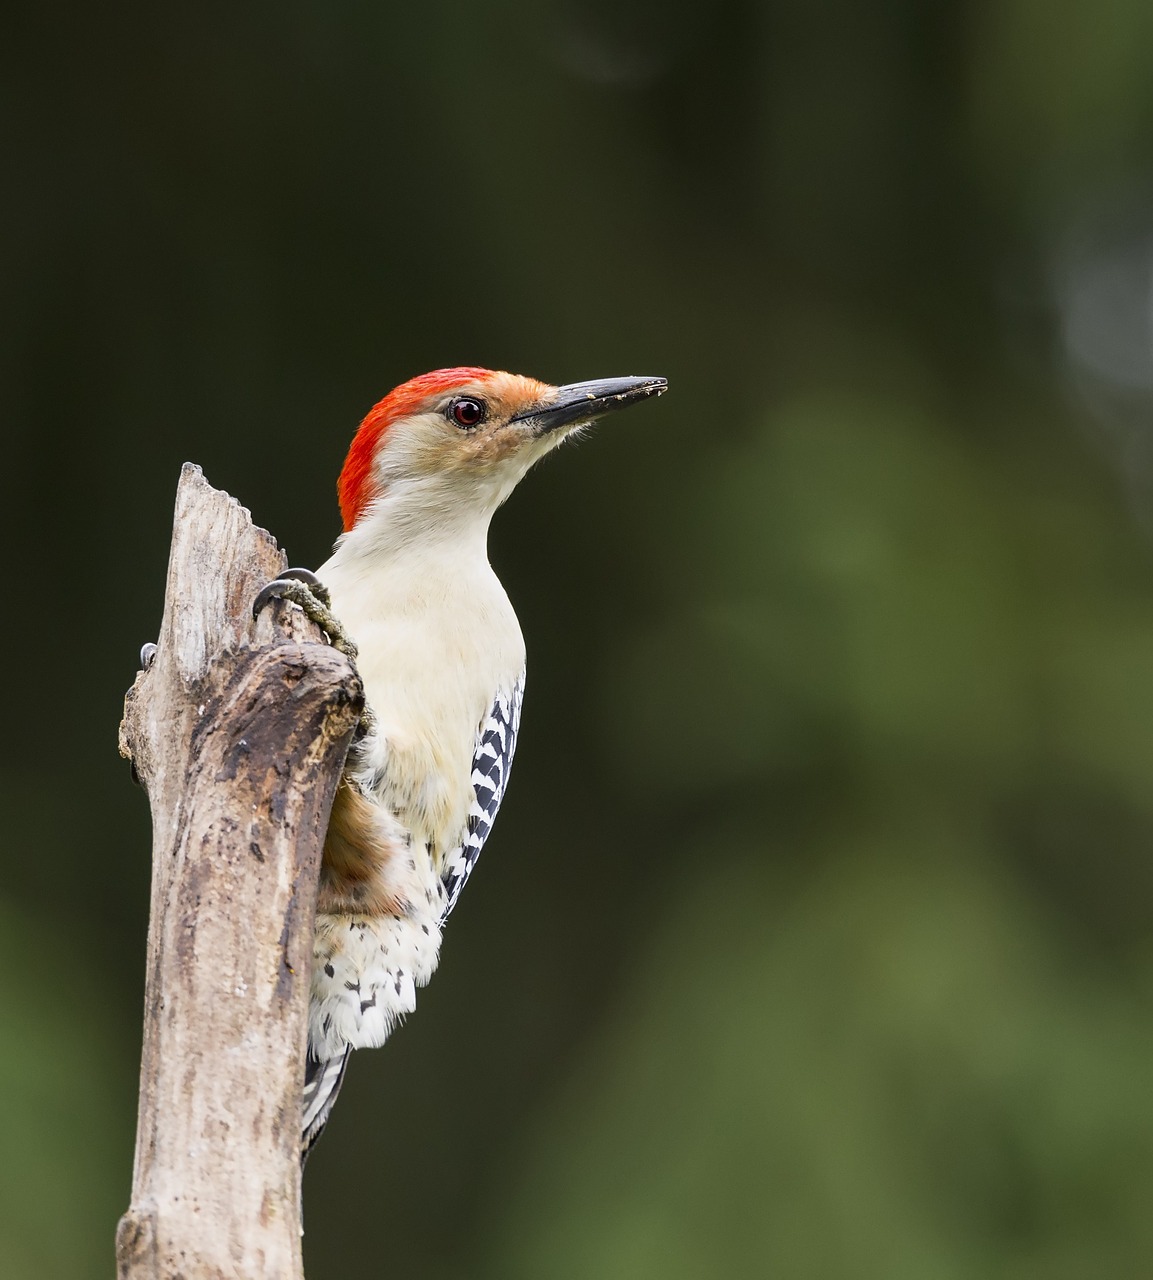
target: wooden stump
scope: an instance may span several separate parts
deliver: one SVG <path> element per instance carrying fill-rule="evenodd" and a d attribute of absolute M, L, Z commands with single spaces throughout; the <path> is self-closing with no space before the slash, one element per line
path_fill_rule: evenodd
<path fill-rule="evenodd" d="M 318 871 L 329 810 L 364 697 L 353 667 L 298 610 L 275 601 L 254 624 L 250 606 L 259 589 L 286 565 L 282 551 L 235 500 L 208 485 L 198 468 L 186 464 L 181 475 L 161 632 L 154 661 L 128 692 L 119 742 L 148 793 L 153 820 L 153 865 L 139 1113 L 131 1205 L 119 1224 L 116 1249 L 120 1280 L 301 1279 L 300 1120 L 310 963 Z"/>

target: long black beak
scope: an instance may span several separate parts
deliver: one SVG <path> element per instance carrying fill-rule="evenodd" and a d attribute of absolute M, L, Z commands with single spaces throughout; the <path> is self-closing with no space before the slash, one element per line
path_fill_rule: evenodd
<path fill-rule="evenodd" d="M 667 380 L 659 377 L 618 377 L 561 385 L 554 400 L 514 417 L 512 422 L 525 422 L 536 435 L 543 435 L 565 425 L 594 419 L 605 413 L 663 393 L 667 388 Z"/>

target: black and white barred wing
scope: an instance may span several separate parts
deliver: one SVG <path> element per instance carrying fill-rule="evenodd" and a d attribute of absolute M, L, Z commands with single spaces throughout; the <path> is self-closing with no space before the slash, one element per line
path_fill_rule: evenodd
<path fill-rule="evenodd" d="M 507 786 L 519 727 L 525 677 L 523 668 L 510 691 L 499 691 L 486 719 L 479 727 L 473 759 L 472 782 L 474 795 L 463 840 L 447 857 L 442 878 L 445 890 L 445 904 L 441 919 L 442 924 L 453 908 L 477 860 L 494 821 Z"/>

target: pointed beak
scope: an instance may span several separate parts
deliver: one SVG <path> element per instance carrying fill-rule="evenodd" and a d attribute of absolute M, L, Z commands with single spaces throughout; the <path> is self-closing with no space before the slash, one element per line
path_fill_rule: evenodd
<path fill-rule="evenodd" d="M 667 388 L 667 380 L 659 377 L 619 377 L 570 384 L 559 387 L 553 399 L 513 418 L 511 422 L 521 422 L 538 437 L 563 426 L 590 421 L 610 411 L 662 394 Z"/>

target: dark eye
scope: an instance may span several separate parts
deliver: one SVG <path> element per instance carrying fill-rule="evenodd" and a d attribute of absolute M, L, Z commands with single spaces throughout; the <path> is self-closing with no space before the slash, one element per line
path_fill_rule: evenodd
<path fill-rule="evenodd" d="M 461 398 L 452 402 L 449 408 L 449 413 L 453 422 L 459 427 L 467 429 L 474 427 L 484 420 L 486 409 L 484 402 L 473 398 Z"/>

